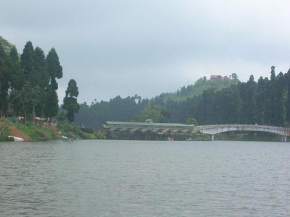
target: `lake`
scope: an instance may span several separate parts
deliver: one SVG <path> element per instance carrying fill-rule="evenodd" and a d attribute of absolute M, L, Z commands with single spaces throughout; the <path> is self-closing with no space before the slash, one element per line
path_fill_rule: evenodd
<path fill-rule="evenodd" d="M 232 141 L 198 142 L 122 141 L 98 141 L 53 142 L 37 143 L 0 143 L 0 216 L 7 217 L 123 217 L 185 217 L 190 216 L 219 217 L 290 216 L 290 143 L 260 142 L 236 142 Z"/>

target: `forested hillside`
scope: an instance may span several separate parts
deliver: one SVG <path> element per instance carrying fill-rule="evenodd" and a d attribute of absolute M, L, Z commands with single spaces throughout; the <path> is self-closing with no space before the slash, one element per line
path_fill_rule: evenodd
<path fill-rule="evenodd" d="M 179 118 L 180 115 L 175 117 L 175 112 L 171 110 L 180 105 L 187 104 L 188 100 L 203 93 L 203 91 L 210 89 L 217 91 L 230 86 L 235 85 L 239 82 L 236 77 L 233 79 L 225 79 L 209 80 L 205 78 L 202 78 L 195 82 L 195 84 L 184 87 L 173 93 L 162 94 L 152 99 L 142 99 L 141 97 L 137 96 L 122 98 L 118 96 L 108 101 L 93 102 L 91 105 L 85 103 L 80 106 L 80 110 L 76 117 L 76 123 L 84 127 L 93 128 L 100 127 L 106 120 L 125 121 L 143 121 L 147 119 L 152 119 L 156 122 L 173 121 L 178 121 L 183 122 L 183 118 Z M 180 111 L 181 115 L 184 112 Z M 174 112 L 171 114 L 168 112 Z M 189 107 L 185 109 L 190 109 Z"/>
<path fill-rule="evenodd" d="M 256 82 L 252 75 L 247 82 L 242 82 L 237 85 L 216 92 L 211 90 L 204 91 L 202 95 L 191 100 L 191 105 L 192 111 L 189 116 L 191 117 L 195 117 L 199 123 L 204 124 L 240 123 L 243 124 L 262 124 L 278 126 L 288 126 L 290 122 L 290 70 L 285 74 L 281 72 L 276 76 L 274 65 L 271 69 L 270 79 L 261 77 Z"/>
<path fill-rule="evenodd" d="M 137 96 L 122 98 L 118 96 L 108 101 L 94 102 L 90 105 L 84 103 L 80 105 L 80 109 L 78 115 L 76 113 L 75 122 L 82 127 L 89 128 L 96 128 L 101 127 L 104 122 L 108 120 L 127 121 L 131 120 L 142 112 L 148 103 L 149 101 L 145 99 L 141 99 L 141 97 Z"/>
<path fill-rule="evenodd" d="M 200 79 L 193 85 L 185 87 L 174 93 L 162 94 L 150 100 L 142 99 L 138 96 L 125 98 L 117 97 L 107 102 L 95 102 L 91 105 L 83 104 L 76 119 L 78 124 L 82 124 L 87 127 L 99 127 L 105 120 L 126 121 L 144 121 L 151 118 L 154 122 L 174 122 L 204 124 L 226 124 L 230 123 L 249 124 L 260 124 L 280 126 L 288 126 L 290 122 L 290 70 L 287 74 L 281 72 L 276 75 L 275 68 L 273 65 L 270 72 L 270 78 L 262 77 L 255 81 L 254 76 L 250 76 L 249 80 L 245 82 L 240 82 L 236 75 L 230 79 L 208 79 L 204 78 Z"/>
<path fill-rule="evenodd" d="M 188 99 L 202 94 L 205 90 L 212 89 L 216 90 L 216 91 L 238 84 L 239 81 L 236 74 L 232 74 L 229 79 L 226 75 L 224 79 L 221 75 L 219 79 L 214 79 L 212 78 L 208 79 L 205 77 L 198 79 L 195 83 L 181 88 L 177 91 L 173 93 L 163 93 L 153 99 L 154 102 L 159 103 L 165 103 L 169 101 L 173 101 L 178 102 L 184 101 Z"/>

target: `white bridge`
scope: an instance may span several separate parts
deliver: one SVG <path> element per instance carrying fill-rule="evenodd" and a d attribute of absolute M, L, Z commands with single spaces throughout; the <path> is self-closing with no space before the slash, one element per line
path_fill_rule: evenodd
<path fill-rule="evenodd" d="M 258 132 L 265 132 L 274 134 L 282 136 L 282 140 L 287 142 L 287 138 L 290 134 L 290 129 L 288 128 L 272 126 L 262 125 L 233 124 L 215 125 L 201 125 L 199 126 L 182 124 L 166 123 L 139 122 L 117 122 L 109 121 L 105 123 L 104 128 L 112 132 L 116 131 L 122 132 L 126 131 L 130 133 L 134 133 L 138 131 L 144 133 L 149 132 L 156 133 L 161 135 L 166 134 L 172 135 L 173 134 L 185 134 L 190 135 L 194 133 L 199 133 L 211 135 L 212 140 L 214 140 L 214 136 L 220 133 L 237 131 Z"/>
<path fill-rule="evenodd" d="M 274 134 L 282 136 L 283 141 L 287 141 L 287 137 L 290 133 L 290 129 L 288 128 L 272 126 L 264 125 L 256 125 L 236 124 L 229 124 L 227 125 L 206 125 L 196 126 L 199 132 L 200 132 L 204 134 L 209 134 L 212 136 L 212 140 L 214 140 L 214 135 L 225 132 L 241 131 L 254 132 L 265 132 Z"/>

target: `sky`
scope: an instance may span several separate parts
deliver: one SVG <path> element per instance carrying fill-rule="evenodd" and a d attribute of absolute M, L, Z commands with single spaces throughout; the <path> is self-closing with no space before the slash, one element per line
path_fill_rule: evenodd
<path fill-rule="evenodd" d="M 17 49 L 21 52 L 26 42 L 30 40 L 34 45 L 43 48 L 46 53 L 52 46 L 57 50 L 64 72 L 64 77 L 59 82 L 59 99 L 63 97 L 69 79 L 73 78 L 77 81 L 80 93 L 78 101 L 90 103 L 94 100 L 107 100 L 117 95 L 124 97 L 137 94 L 143 97 L 152 97 L 164 92 L 173 92 L 185 85 L 193 84 L 200 77 L 215 74 L 228 75 L 236 72 L 241 80 L 247 80 L 252 73 L 256 79 L 260 76 L 268 76 L 272 65 L 276 66 L 277 72 L 287 72 L 290 67 L 290 30 L 289 26 L 290 16 L 290 1 L 286 0 L 177 0 L 51 0 L 47 1 L 33 0 L 0 0 L 0 35 L 16 45 Z"/>

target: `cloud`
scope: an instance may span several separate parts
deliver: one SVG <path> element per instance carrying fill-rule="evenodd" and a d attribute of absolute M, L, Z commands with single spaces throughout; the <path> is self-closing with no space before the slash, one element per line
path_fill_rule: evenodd
<path fill-rule="evenodd" d="M 149 0 L 81 0 L 43 1 L 31 0 L 21 1 L 12 0 L 1 3 L 2 12 L 0 16 L 1 35 L 16 44 L 20 51 L 23 47 L 26 41 L 30 40 L 47 51 L 53 46 L 57 49 L 64 67 L 64 78 L 60 82 L 60 86 L 63 91 L 70 78 L 75 78 L 79 84 L 81 100 L 107 99 L 116 95 L 124 96 L 138 94 L 145 97 L 151 97 L 165 91 L 173 91 L 185 84 L 192 83 L 203 75 L 238 73 L 241 79 L 247 79 L 250 74 L 254 73 L 255 77 L 268 75 L 269 68 L 272 64 L 278 66 L 284 71 L 288 70 L 290 55 L 290 30 L 287 26 L 290 15 L 288 11 L 290 7 L 290 2 L 281 0 L 272 1 L 268 0 L 206 0 L 202 1 L 182 0 L 177 1 L 169 0 L 161 0 L 157 1 Z"/>

